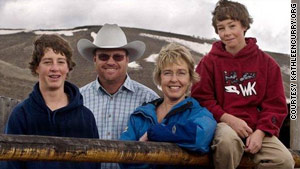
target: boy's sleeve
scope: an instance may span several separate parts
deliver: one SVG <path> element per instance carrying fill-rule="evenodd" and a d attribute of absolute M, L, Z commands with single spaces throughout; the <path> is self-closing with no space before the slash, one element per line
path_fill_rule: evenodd
<path fill-rule="evenodd" d="M 213 114 L 215 119 L 219 122 L 221 117 L 225 112 L 220 105 L 218 105 L 216 98 L 214 80 L 214 74 L 212 65 L 213 65 L 212 61 L 211 61 L 205 57 L 203 57 L 201 61 L 199 63 L 196 69 L 196 71 L 200 76 L 200 81 L 192 86 L 191 95 L 194 98 L 199 102 L 201 106 L 205 107 Z"/>
<path fill-rule="evenodd" d="M 26 134 L 26 129 L 24 113 L 20 105 L 17 105 L 12 112 L 7 122 L 5 129 L 5 134 L 22 134 L 20 135 Z M 26 168 L 25 163 L 27 162 L 11 161 L 0 161 L 0 168 L 3 169 L 24 169 Z"/>
<path fill-rule="evenodd" d="M 131 164 L 119 163 L 119 167 L 122 169 L 149 169 L 150 167 L 150 165 L 148 164 Z"/>
<path fill-rule="evenodd" d="M 3 169 L 26 169 L 25 162 L 8 161 L 0 161 L 0 168 Z"/>
<path fill-rule="evenodd" d="M 258 122 L 256 128 L 261 130 L 265 132 L 270 135 L 274 135 L 278 137 L 279 136 L 279 132 L 284 120 L 287 115 L 287 108 L 286 99 L 284 93 L 283 82 L 281 77 L 281 73 L 279 65 L 274 61 L 271 59 L 269 64 L 268 75 L 267 83 L 266 92 L 264 99 L 261 106 L 262 110 L 259 114 Z"/>
<path fill-rule="evenodd" d="M 88 123 L 88 126 L 90 134 L 87 135 L 88 138 L 98 138 L 99 140 L 99 135 L 97 126 L 95 118 L 93 114 L 87 107 L 84 106 L 82 107 L 83 115 L 86 116 L 86 119 L 89 119 L 85 122 Z"/>
<path fill-rule="evenodd" d="M 98 130 L 94 116 L 92 116 L 92 122 L 93 130 L 92 128 L 93 132 L 93 138 L 99 138 L 99 134 Z"/>
<path fill-rule="evenodd" d="M 196 112 L 185 121 L 183 122 L 175 122 L 167 124 L 162 124 L 162 123 L 151 126 L 147 131 L 148 135 L 148 139 L 151 141 L 164 142 L 171 142 L 175 143 L 179 146 L 187 149 L 192 151 L 196 151 L 204 153 L 208 152 L 210 143 L 213 137 L 216 126 L 216 122 L 211 114 L 207 110 L 203 108 L 200 112 Z"/>
<path fill-rule="evenodd" d="M 5 134 L 18 134 L 23 135 L 27 133 L 26 128 L 26 121 L 25 112 L 23 110 L 22 105 L 21 107 L 20 104 L 16 106 L 12 112 L 7 122 L 5 129 Z"/>

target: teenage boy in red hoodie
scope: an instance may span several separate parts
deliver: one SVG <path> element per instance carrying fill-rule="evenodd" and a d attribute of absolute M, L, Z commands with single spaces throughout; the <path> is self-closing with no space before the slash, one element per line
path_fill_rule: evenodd
<path fill-rule="evenodd" d="M 245 6 L 239 3 L 225 0 L 220 0 L 217 4 L 213 13 L 212 23 L 216 33 L 218 34 L 221 40 L 214 43 L 211 50 L 200 62 L 196 70 L 200 75 L 201 81 L 193 86 L 192 91 L 192 97 L 196 98 L 202 105 L 212 112 L 218 124 L 214 139 L 212 145 L 212 149 L 214 157 L 214 164 L 216 169 L 235 169 L 239 164 L 244 152 L 253 154 L 253 161 L 257 164 L 257 168 L 290 169 L 294 167 L 294 161 L 290 153 L 284 145 L 278 139 L 280 128 L 287 114 L 287 109 L 281 75 L 280 68 L 273 58 L 259 49 L 254 38 L 245 38 L 245 33 L 250 27 L 252 20 Z"/>

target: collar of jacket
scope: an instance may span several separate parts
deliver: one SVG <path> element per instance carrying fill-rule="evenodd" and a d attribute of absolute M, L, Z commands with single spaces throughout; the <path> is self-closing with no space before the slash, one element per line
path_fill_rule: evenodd
<path fill-rule="evenodd" d="M 164 119 L 166 119 L 176 114 L 183 112 L 187 109 L 191 108 L 193 105 L 193 103 L 190 97 L 186 97 L 184 100 L 178 103 L 172 107 L 172 108 L 165 117 Z M 141 107 L 136 110 L 135 112 L 143 112 L 151 116 L 152 113 L 155 112 L 156 108 L 163 102 L 163 98 L 159 98 L 159 99 L 154 100 L 148 103 L 144 103 Z M 153 110 L 154 108 L 154 112 Z"/>

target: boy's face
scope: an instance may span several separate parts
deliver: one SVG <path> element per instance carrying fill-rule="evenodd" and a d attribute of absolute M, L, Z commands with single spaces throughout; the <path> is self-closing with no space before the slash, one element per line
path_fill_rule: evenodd
<path fill-rule="evenodd" d="M 65 56 L 60 54 L 61 53 L 55 53 L 51 48 L 47 48 L 45 51 L 44 55 L 41 59 L 40 63 L 36 69 L 36 73 L 37 73 L 39 78 L 40 88 L 42 90 L 56 90 L 61 89 L 64 87 L 64 83 L 69 72 L 69 66 L 68 68 L 67 60 Z"/>
<path fill-rule="evenodd" d="M 228 19 L 221 21 L 217 21 L 217 28 L 218 34 L 221 40 L 225 45 L 226 50 L 231 53 L 236 53 L 246 46 L 245 38 L 244 33 L 246 30 L 246 28 L 242 26 L 240 21 L 238 21 L 230 19 Z"/>

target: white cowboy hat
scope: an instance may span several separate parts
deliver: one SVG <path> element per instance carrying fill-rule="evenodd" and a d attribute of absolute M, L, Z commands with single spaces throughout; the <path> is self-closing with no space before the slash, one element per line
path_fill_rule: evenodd
<path fill-rule="evenodd" d="M 96 48 L 105 49 L 109 49 L 120 48 L 128 50 L 129 62 L 131 62 L 137 59 L 143 55 L 146 47 L 145 46 L 144 42 L 140 41 L 132 41 L 134 42 L 127 43 L 127 39 L 125 34 L 120 27 L 116 24 L 104 24 L 104 25 L 98 32 L 96 38 L 93 43 L 90 41 L 86 39 L 80 39 L 77 44 L 77 47 L 80 54 L 89 60 L 93 62 L 93 52 Z"/>

